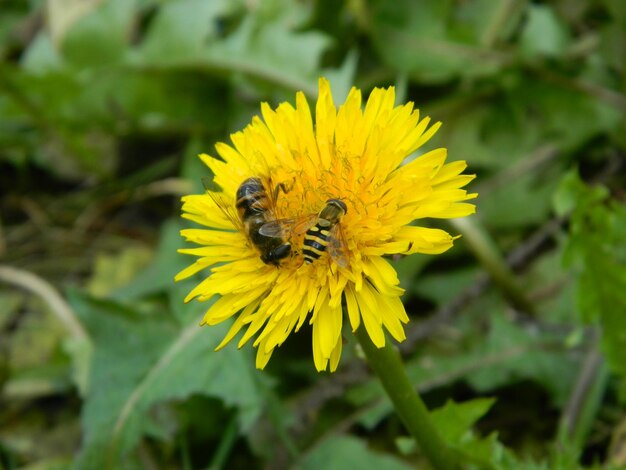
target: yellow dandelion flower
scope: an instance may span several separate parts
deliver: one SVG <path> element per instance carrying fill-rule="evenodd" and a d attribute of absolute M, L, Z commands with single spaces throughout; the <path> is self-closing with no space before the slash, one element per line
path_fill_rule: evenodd
<path fill-rule="evenodd" d="M 175 277 L 178 281 L 210 267 L 210 275 L 200 282 L 184 300 L 219 298 L 206 312 L 202 324 L 214 325 L 234 316 L 234 323 L 218 349 L 233 339 L 242 328 L 247 327 L 239 343 L 239 348 L 252 338 L 257 351 L 256 367 L 264 368 L 274 350 L 306 322 L 312 325 L 313 355 L 316 370 L 336 370 L 341 354 L 344 311 L 354 332 L 362 323 L 373 343 L 379 348 L 385 345 L 385 329 L 397 342 L 405 339 L 404 325 L 409 321 L 400 297 L 404 292 L 386 255 L 422 253 L 439 254 L 451 248 L 454 238 L 443 230 L 410 225 L 415 219 L 463 217 L 476 211 L 473 204 L 462 202 L 476 197 L 462 189 L 475 176 L 463 174 L 466 162 L 445 163 L 447 149 L 437 148 L 405 163 L 406 159 L 431 138 L 441 123 L 429 126 L 430 118 L 421 118 L 411 103 L 394 107 L 394 88 L 374 89 L 362 110 L 361 92 L 353 87 L 343 105 L 335 108 L 328 81 L 321 78 L 314 122 L 304 93 L 296 94 L 296 107 L 284 102 L 274 110 L 266 103 L 261 105 L 262 119 L 256 116 L 244 130 L 231 135 L 233 146 L 218 142 L 216 149 L 220 159 L 203 154 L 199 156 L 210 169 L 221 191 L 183 197 L 183 216 L 207 228 L 182 229 L 182 237 L 203 247 L 179 250 L 199 258 Z"/>

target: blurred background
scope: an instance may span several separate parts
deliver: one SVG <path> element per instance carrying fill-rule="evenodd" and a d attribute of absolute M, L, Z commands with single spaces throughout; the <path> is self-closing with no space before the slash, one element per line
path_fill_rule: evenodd
<path fill-rule="evenodd" d="M 409 100 L 443 126 L 425 150 L 447 146 L 451 160 L 462 159 L 478 177 L 468 188 L 479 193 L 477 216 L 456 224 L 432 223 L 464 236 L 443 257 L 415 256 L 393 261 L 407 294 L 403 298 L 411 320 L 401 349 L 411 378 L 424 397 L 445 437 L 478 468 L 626 468 L 626 246 L 625 97 L 626 7 L 622 0 L 423 0 L 348 0 L 0 0 L 0 469 L 141 468 L 394 469 L 425 468 L 425 463 L 359 356 L 350 333 L 337 374 L 317 374 L 312 364 L 310 331 L 304 328 L 275 353 L 266 371 L 255 371 L 252 347 L 212 352 L 229 326 L 197 328 L 207 305 L 181 302 L 198 278 L 174 285 L 173 276 L 193 260 L 176 253 L 181 246 L 180 195 L 202 191 L 201 178 L 209 173 L 196 158 L 259 115 L 259 102 L 294 102 L 297 89 L 315 100 L 319 75 L 330 78 L 337 104 L 354 84 L 367 96 L 373 87 L 395 85 L 399 103 Z"/>

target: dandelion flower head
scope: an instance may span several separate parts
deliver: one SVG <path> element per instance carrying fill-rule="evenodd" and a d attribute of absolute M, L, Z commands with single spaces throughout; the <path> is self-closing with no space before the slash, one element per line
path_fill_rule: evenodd
<path fill-rule="evenodd" d="M 446 149 L 438 148 L 412 159 L 408 158 L 429 140 L 441 124 L 430 125 L 429 117 L 422 118 L 412 103 L 395 106 L 394 88 L 375 88 L 363 108 L 360 90 L 352 88 L 344 104 L 335 107 L 328 81 L 321 77 L 314 118 L 303 93 L 297 93 L 295 107 L 286 102 L 273 109 L 266 103 L 261 104 L 262 119 L 256 115 L 245 129 L 232 135 L 232 145 L 217 143 L 218 159 L 205 154 L 199 156 L 214 174 L 214 181 L 221 189 L 220 198 L 236 212 L 236 194 L 243 182 L 250 178 L 260 178 L 276 196 L 272 217 L 279 220 L 314 220 L 330 198 L 343 201 L 346 211 L 339 223 L 344 262 L 337 262 L 328 249 L 312 262 L 303 262 L 303 244 L 306 233 L 294 229 L 288 234 L 291 251 L 278 265 L 264 263 L 247 233 L 227 215 L 211 192 L 183 197 L 183 216 L 203 227 L 182 230 L 181 235 L 189 241 L 202 246 L 179 251 L 198 257 L 196 261 L 177 275 L 177 281 L 208 269 L 208 276 L 191 291 L 185 301 L 217 299 L 204 315 L 203 324 L 214 325 L 235 316 L 235 321 L 218 349 L 222 348 L 244 329 L 239 348 L 253 338 L 257 352 L 256 367 L 264 368 L 276 348 L 308 322 L 312 327 L 313 358 L 316 370 L 336 370 L 341 354 L 344 311 L 352 331 L 363 326 L 377 348 L 385 345 L 385 329 L 397 342 L 405 339 L 404 325 L 409 320 L 400 298 L 403 293 L 396 272 L 385 256 L 419 253 L 438 254 L 450 249 L 455 238 L 443 230 L 412 225 L 414 221 L 424 218 L 457 218 L 475 212 L 475 205 L 464 202 L 477 196 L 462 189 L 474 176 L 462 174 L 467 165 L 462 160 L 446 164 Z"/>

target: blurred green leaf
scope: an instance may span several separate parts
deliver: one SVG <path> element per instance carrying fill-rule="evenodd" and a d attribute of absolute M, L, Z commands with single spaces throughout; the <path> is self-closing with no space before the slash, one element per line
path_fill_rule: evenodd
<path fill-rule="evenodd" d="M 419 282 L 415 283 L 413 291 L 417 294 L 434 302 L 438 305 L 444 305 L 460 293 L 474 282 L 478 274 L 477 270 L 473 269 L 461 269 L 451 272 L 427 274 L 421 276 Z"/>
<path fill-rule="evenodd" d="M 174 284 L 174 276 L 188 265 L 186 256 L 176 253 L 183 243 L 179 233 L 183 225 L 177 220 L 172 220 L 165 223 L 161 229 L 161 236 L 152 262 L 135 277 L 131 282 L 116 290 L 112 295 L 114 299 L 125 302 L 161 292 L 170 290 Z"/>
<path fill-rule="evenodd" d="M 219 70 L 227 70 L 241 72 L 254 78 L 266 80 L 293 89 L 301 89 L 311 95 L 310 90 L 316 88 L 316 69 L 319 65 L 322 53 L 329 44 L 328 38 L 319 32 L 294 32 L 280 21 L 261 23 L 253 17 L 246 17 L 235 32 L 222 41 L 214 43 L 206 50 L 204 57 L 208 64 Z"/>
<path fill-rule="evenodd" d="M 53 395 L 71 389 L 70 374 L 70 364 L 67 357 L 62 353 L 61 349 L 66 333 L 65 329 L 55 316 L 49 312 L 47 306 L 37 298 L 33 298 L 21 306 L 27 309 L 27 313 L 21 315 L 20 322 L 21 328 L 6 338 L 6 344 L 3 337 L 3 351 L 8 357 L 9 377 L 3 393 L 13 397 L 31 398 Z"/>
<path fill-rule="evenodd" d="M 480 469 L 507 470 L 511 469 L 522 470 L 571 470 L 578 468 L 574 454 L 570 452 L 562 451 L 555 455 L 548 461 L 538 461 L 528 458 L 520 459 L 499 442 L 496 433 L 483 437 L 471 430 L 472 426 L 489 411 L 495 400 L 488 398 L 480 398 L 458 403 L 449 401 L 443 406 L 433 411 L 431 416 L 444 437 L 459 454 L 467 469 Z"/>
<path fill-rule="evenodd" d="M 577 288 L 577 307 L 584 321 L 599 324 L 602 330 L 602 347 L 612 369 L 622 377 L 621 395 L 626 398 L 626 365 L 623 360 L 623 353 L 626 349 L 626 318 L 623 314 L 626 309 L 626 222 L 626 209 L 624 205 L 609 198 L 605 187 L 587 187 L 575 173 L 570 173 L 564 179 L 556 200 L 568 202 L 560 205 L 566 209 L 573 207 L 570 222 L 570 232 L 563 261 L 575 269 Z"/>
<path fill-rule="evenodd" d="M 56 70 L 62 70 L 64 65 L 63 60 L 59 52 L 54 45 L 49 35 L 42 32 L 37 35 L 30 44 L 24 53 L 22 57 L 21 63 L 24 69 L 35 74 L 40 74 Z"/>
<path fill-rule="evenodd" d="M 557 190 L 554 194 L 553 201 L 554 208 L 557 214 L 561 216 L 565 216 L 577 209 L 579 213 L 584 213 L 592 206 L 600 203 L 608 197 L 608 192 L 606 188 L 602 186 L 588 187 L 580 178 L 576 170 L 572 170 L 565 174 L 561 180 Z"/>
<path fill-rule="evenodd" d="M 198 59 L 204 49 L 210 41 L 215 40 L 219 32 L 219 19 L 230 9 L 229 2 L 222 0 L 207 1 L 203 0 L 175 0 L 164 4 L 158 11 L 157 16 L 152 21 L 144 39 L 136 52 L 144 63 L 169 65 L 181 62 L 182 63 Z"/>
<path fill-rule="evenodd" d="M 609 12 L 611 20 L 600 29 L 601 44 L 600 49 L 603 56 L 610 65 L 621 73 L 624 74 L 624 61 L 622 45 L 626 42 L 626 12 L 620 0 L 607 0 L 602 3 Z"/>
<path fill-rule="evenodd" d="M 539 149 L 548 145 L 570 152 L 582 147 L 594 138 L 607 132 L 616 132 L 624 119 L 617 109 L 589 95 L 569 88 L 575 88 L 573 83 L 566 87 L 557 82 L 562 78 L 548 74 L 545 78 L 522 73 L 503 75 L 500 92 L 489 94 L 476 104 L 471 97 L 457 96 L 454 100 L 443 101 L 436 117 L 444 122 L 438 138 L 447 147 L 452 158 L 468 160 L 471 164 L 493 169 L 509 170 L 512 164 L 525 162 Z M 522 175 L 527 178 L 542 178 L 541 171 L 533 175 Z M 487 201 L 500 198 L 488 197 L 480 200 Z M 511 175 L 509 179 L 517 181 L 517 175 Z M 551 178 L 552 183 L 559 178 Z"/>
<path fill-rule="evenodd" d="M 528 380 L 533 380 L 545 387 L 555 405 L 562 405 L 569 395 L 570 389 L 575 380 L 578 363 L 578 358 L 559 347 L 562 340 L 560 335 L 526 329 L 503 318 L 501 302 L 493 300 L 489 302 L 483 301 L 471 306 L 471 310 L 477 312 L 491 312 L 489 333 L 486 338 L 482 335 L 471 335 L 467 325 L 457 324 L 458 333 L 465 330 L 467 338 L 450 351 L 442 351 L 438 348 L 421 350 L 415 358 L 406 362 L 406 369 L 410 379 L 420 391 L 429 391 L 438 387 L 448 386 L 459 381 L 465 381 L 480 393 L 488 393 L 507 384 Z M 347 396 L 352 403 L 375 405 L 362 414 L 359 421 L 367 427 L 372 428 L 379 424 L 382 419 L 392 413 L 391 403 L 384 397 L 379 381 L 373 380 L 363 385 L 352 388 Z"/>
<path fill-rule="evenodd" d="M 474 167 L 497 168 L 510 160 L 511 154 L 499 161 L 497 154 L 485 140 L 484 133 L 485 122 L 494 111 L 487 106 L 462 105 L 454 106 L 452 110 L 436 117 L 443 120 L 444 124 L 435 138 L 441 141 L 448 149 L 450 158 L 469 161 Z M 518 143 L 519 146 L 524 146 L 524 142 Z M 510 127 L 514 127 L 512 122 Z"/>
<path fill-rule="evenodd" d="M 488 412 L 495 402 L 494 398 L 480 398 L 461 403 L 456 403 L 452 401 L 448 401 L 445 405 L 431 412 L 431 415 L 443 437 L 450 442 L 456 443 L 460 443 L 468 433 L 470 428 L 483 416 Z"/>
<path fill-rule="evenodd" d="M 452 2 L 443 2 L 435 0 L 428 0 L 417 3 L 406 0 L 391 3 L 381 0 L 377 0 L 369 3 L 371 11 L 373 41 L 381 59 L 398 71 L 409 73 L 425 82 L 440 82 L 449 80 L 460 74 L 471 76 L 494 74 L 501 66 L 501 58 L 478 46 L 478 33 L 469 19 L 457 16 Z"/>
<path fill-rule="evenodd" d="M 26 72 L 19 69 L 5 68 L 2 85 L 6 89 L 9 99 L 5 106 L 9 119 L 7 124 L 12 121 L 15 127 L 21 130 L 22 135 L 21 144 L 26 147 L 31 159 L 38 165 L 56 175 L 70 179 L 79 179 L 88 175 L 101 177 L 110 172 L 114 164 L 113 145 L 113 136 L 104 132 L 96 123 L 100 124 L 102 115 L 93 115 L 93 103 L 98 101 L 91 93 L 93 89 L 88 90 L 83 87 L 88 77 L 78 77 L 66 70 L 49 72 L 43 74 Z M 92 107 L 82 106 L 88 102 Z"/>
<path fill-rule="evenodd" d="M 477 205 L 482 218 L 493 228 L 501 228 L 512 229 L 540 223 L 550 214 L 551 208 L 550 197 L 556 188 L 557 182 L 553 181 L 538 181 L 534 174 L 525 174 L 514 178 L 514 180 L 493 189 L 488 195 L 484 195 L 478 200 Z"/>
<path fill-rule="evenodd" d="M 465 456 L 470 456 L 486 463 L 492 461 L 495 453 L 502 450 L 502 445 L 498 443 L 495 436 L 480 438 L 471 430 L 474 424 L 489 411 L 496 400 L 489 398 L 481 398 L 459 403 L 449 401 L 443 406 L 431 412 L 432 419 L 444 439 L 454 448 L 459 451 Z"/>
<path fill-rule="evenodd" d="M 29 6 L 24 2 L 4 2 L 2 14 L 0 17 L 0 57 L 4 57 L 7 51 L 5 50 L 11 47 L 14 40 L 14 32 L 15 30 L 23 19 L 29 12 Z"/>
<path fill-rule="evenodd" d="M 138 245 L 133 247 L 127 247 L 117 254 L 113 255 L 102 253 L 97 256 L 95 260 L 94 272 L 91 280 L 87 286 L 87 291 L 92 295 L 96 297 L 102 297 L 106 296 L 114 290 L 126 285 L 135 277 L 137 271 L 143 269 L 147 263 L 152 257 L 152 252 L 145 246 Z"/>
<path fill-rule="evenodd" d="M 85 439 L 76 468 L 101 468 L 108 465 L 116 466 L 139 442 L 143 433 L 148 431 L 150 422 L 146 420 L 152 408 L 159 403 L 175 399 L 182 400 L 195 393 L 218 397 L 228 405 L 236 408 L 241 430 L 249 429 L 260 413 L 265 398 L 258 385 L 263 380 L 254 369 L 253 360 L 248 354 L 230 347 L 219 353 L 212 352 L 226 331 L 227 325 L 200 329 L 197 320 L 181 329 L 174 323 L 163 316 L 144 315 L 114 302 L 93 299 L 77 292 L 70 292 L 70 301 L 90 331 L 96 345 L 93 361 L 90 392 L 86 399 L 82 415 Z"/>
<path fill-rule="evenodd" d="M 342 65 L 336 69 L 326 69 L 322 71 L 320 75 L 323 76 L 329 80 L 333 94 L 333 98 L 337 104 L 337 102 L 343 102 L 354 84 L 354 80 L 358 63 L 358 52 L 355 50 L 351 50 L 346 57 Z"/>
<path fill-rule="evenodd" d="M 94 348 L 90 338 L 84 337 L 70 337 L 63 341 L 63 348 L 66 353 L 72 360 L 72 379 L 78 390 L 79 394 L 83 397 L 87 394 L 90 385 L 89 380 L 91 372 L 91 368 Z"/>
<path fill-rule="evenodd" d="M 44 307 L 3 293 L 0 312 L 0 382 L 3 400 L 0 415 L 0 464 L 10 469 L 67 466 L 81 439 L 75 420 L 83 410 L 84 446 L 77 467 L 118 468 L 289 467 L 344 467 L 405 468 L 397 455 L 413 458 L 414 445 L 396 437 L 403 432 L 375 379 L 355 387 L 349 364 L 359 356 L 348 341 L 338 373 L 325 378 L 311 371 L 308 333 L 290 338 L 264 374 L 255 373 L 251 349 L 212 351 L 227 325 L 211 328 L 196 327 L 209 303 L 182 303 L 185 296 L 208 272 L 175 284 L 172 277 L 193 260 L 175 252 L 182 247 L 179 192 L 202 193 L 201 178 L 208 171 L 196 157 L 248 124 L 262 102 L 294 102 L 295 89 L 315 98 L 319 75 L 330 79 L 336 104 L 356 82 L 366 96 L 373 87 L 396 84 L 398 105 L 408 99 L 444 125 L 433 139 L 433 146 L 448 147 L 451 160 L 466 160 L 476 179 L 479 216 L 501 248 L 528 247 L 553 216 L 550 201 L 564 226 L 525 254 L 518 278 L 537 307 L 537 317 L 523 318 L 506 306 L 496 288 L 474 289 L 474 275 L 480 268 L 460 243 L 445 256 L 412 256 L 393 262 L 407 294 L 402 298 L 414 322 L 435 303 L 454 317 L 418 342 L 406 357 L 408 374 L 429 403 L 442 403 L 451 396 L 469 401 L 448 407 L 442 429 L 495 468 L 563 470 L 610 467 L 620 440 L 619 395 L 626 396 L 623 380 L 594 385 L 603 398 L 580 448 L 552 447 L 551 439 L 580 368 L 581 350 L 588 346 L 587 323 L 602 331 L 602 348 L 614 374 L 623 379 L 625 265 L 624 174 L 617 165 L 625 148 L 623 87 L 626 14 L 622 0 L 535 2 L 477 0 L 455 1 L 213 0 L 5 0 L 0 7 L 0 252 L 3 262 L 33 271 L 61 290 L 75 286 L 70 295 L 96 341 L 94 352 L 35 314 Z M 499 400 L 477 427 L 499 430 L 510 451 L 495 440 L 461 429 L 479 415 L 481 404 L 470 399 L 486 394 Z M 448 311 L 448 301 L 469 286 L 478 296 Z M 291 398 L 310 395 L 301 413 L 290 414 Z M 602 181 L 605 186 L 587 186 L 569 167 L 580 167 L 586 181 Z M 146 269 L 138 273 L 148 246 L 155 250 Z M 345 423 L 359 420 L 351 435 L 343 438 Z M 468 469 L 485 462 L 467 456 Z M 85 294 L 88 289 L 109 299 L 94 299 Z M 281 379 L 274 389 L 270 373 Z M 87 397 L 80 390 L 91 380 Z"/>
<path fill-rule="evenodd" d="M 101 0 L 48 0 L 47 5 L 48 25 L 50 30 L 50 34 L 56 44 L 60 43 L 74 24 L 95 11 L 101 2 Z"/>
<path fill-rule="evenodd" d="M 478 390 L 486 392 L 504 384 L 529 379 L 541 384 L 550 392 L 550 396 L 554 403 L 559 405 L 564 403 L 575 380 L 578 366 L 578 358 L 559 347 L 561 340 L 559 334 L 541 333 L 531 327 L 527 328 L 516 325 L 498 314 L 492 316 L 488 340 L 480 350 L 494 362 L 488 366 L 479 368 L 467 376 L 467 380 Z"/>
<path fill-rule="evenodd" d="M 83 16 L 70 27 L 62 36 L 61 48 L 64 56 L 75 66 L 100 66 L 118 63 L 123 59 L 130 39 L 135 10 L 135 0 L 104 0 L 97 3 L 94 10 Z"/>
<path fill-rule="evenodd" d="M 226 72 L 238 72 L 256 79 L 267 80 L 290 89 L 302 89 L 308 92 L 315 88 L 316 72 L 323 52 L 329 44 L 329 39 L 319 32 L 298 32 L 294 30 L 294 23 L 283 20 L 289 15 L 289 10 L 265 7 L 245 16 L 235 31 L 222 37 L 218 36 L 221 17 L 227 13 L 231 7 L 227 2 L 179 1 L 170 4 L 160 13 L 143 44 L 133 54 L 133 61 L 141 66 L 184 67 L 220 74 Z"/>
<path fill-rule="evenodd" d="M 347 468 L 358 468 L 362 470 L 377 470 L 381 469 L 390 470 L 408 470 L 414 467 L 392 456 L 370 450 L 362 440 L 346 436 L 336 436 L 331 439 L 326 439 L 293 468 L 299 470 L 322 468 L 329 470 L 343 470 Z"/>
<path fill-rule="evenodd" d="M 520 45 L 522 53 L 530 57 L 536 55 L 550 57 L 556 57 L 562 55 L 565 51 L 569 41 L 568 32 L 563 22 L 555 13 L 549 5 L 532 5 L 531 3 L 527 12 L 528 17 L 520 39 Z"/>
<path fill-rule="evenodd" d="M 98 98 L 97 104 L 103 112 L 102 116 L 109 120 L 109 125 L 115 125 L 121 132 L 140 131 L 165 136 L 185 136 L 213 132 L 224 128 L 224 100 L 223 85 L 220 81 L 208 78 L 201 73 L 193 71 L 186 72 L 167 68 L 159 71 L 141 70 L 132 70 L 122 74 L 107 76 L 95 82 L 99 96 L 88 95 L 84 98 Z"/>

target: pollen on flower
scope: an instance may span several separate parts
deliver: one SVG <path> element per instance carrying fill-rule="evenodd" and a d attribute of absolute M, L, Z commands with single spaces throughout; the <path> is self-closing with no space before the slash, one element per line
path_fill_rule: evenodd
<path fill-rule="evenodd" d="M 374 89 L 363 107 L 359 90 L 352 88 L 344 104 L 335 108 L 328 81 L 320 79 L 314 119 L 303 93 L 297 93 L 295 107 L 285 102 L 274 109 L 262 103 L 261 112 L 244 130 L 231 135 L 232 145 L 216 144 L 219 159 L 203 154 L 202 161 L 213 171 L 215 187 L 202 194 L 183 197 L 183 217 L 205 227 L 182 230 L 184 238 L 202 247 L 179 251 L 198 257 L 195 263 L 177 275 L 180 280 L 207 269 L 211 272 L 189 294 L 185 301 L 217 299 L 207 311 L 202 323 L 213 325 L 234 317 L 234 323 L 218 349 L 230 342 L 244 328 L 239 347 L 253 338 L 257 353 L 256 367 L 264 368 L 276 348 L 305 324 L 312 324 L 314 364 L 318 371 L 337 368 L 341 354 L 344 314 L 353 331 L 362 326 L 377 347 L 385 345 L 385 330 L 397 341 L 403 341 L 407 316 L 400 298 L 403 292 L 395 271 L 385 256 L 419 253 L 438 254 L 450 248 L 455 238 L 442 230 L 412 225 L 417 219 L 462 217 L 474 213 L 474 205 L 466 202 L 476 196 L 462 189 L 474 176 L 464 174 L 465 162 L 446 163 L 446 149 L 431 150 L 405 164 L 405 160 L 433 136 L 440 124 L 431 125 L 428 117 L 422 119 L 411 103 L 395 106 L 394 88 Z"/>

